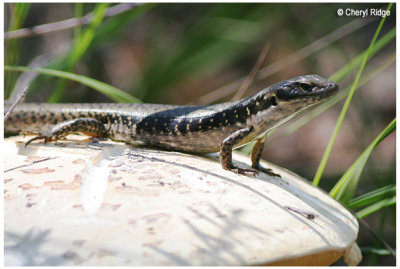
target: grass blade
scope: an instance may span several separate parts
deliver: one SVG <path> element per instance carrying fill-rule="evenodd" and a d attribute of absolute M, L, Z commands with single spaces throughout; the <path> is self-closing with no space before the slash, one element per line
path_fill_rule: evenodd
<path fill-rule="evenodd" d="M 24 23 L 28 14 L 30 7 L 31 3 L 14 3 L 10 5 L 10 11 L 11 11 L 8 30 L 14 30 L 20 28 Z M 13 41 L 5 42 L 4 46 L 4 64 L 9 65 L 18 65 L 20 61 L 21 55 L 21 49 L 22 45 L 20 41 L 14 40 Z M 9 98 L 11 94 L 16 82 L 18 78 L 17 74 L 7 73 L 9 74 L 5 74 L 4 83 L 4 97 Z"/>
<path fill-rule="evenodd" d="M 378 201 L 385 199 L 389 197 L 392 197 L 396 195 L 396 186 L 392 185 L 389 185 L 382 188 L 377 189 L 364 194 L 352 199 L 349 203 L 348 206 L 349 208 L 353 209 L 367 206 Z"/>
<path fill-rule="evenodd" d="M 393 197 L 381 200 L 357 212 L 356 215 L 359 218 L 363 218 L 385 207 L 390 206 L 396 204 L 396 196 L 394 195 Z"/>
<path fill-rule="evenodd" d="M 5 66 L 4 69 L 8 71 L 25 72 L 29 71 L 52 76 L 58 77 L 75 81 L 92 88 L 98 91 L 107 96 L 111 99 L 117 102 L 140 103 L 140 100 L 121 90 L 117 88 L 103 82 L 90 78 L 80 75 L 68 72 L 58 70 L 42 68 L 31 68 L 20 66 Z"/>
<path fill-rule="evenodd" d="M 392 255 L 392 253 L 388 250 L 383 248 L 367 247 L 362 247 L 360 248 L 363 254 L 364 253 L 371 253 L 379 255 Z M 396 254 L 396 251 L 395 252 Z"/>
<path fill-rule="evenodd" d="M 345 98 L 350 90 L 350 87 L 347 87 L 342 90 L 335 96 L 326 102 L 320 105 L 314 109 L 309 112 L 299 119 L 287 125 L 280 130 L 280 134 L 269 140 L 269 142 L 266 146 L 275 142 L 282 139 L 288 135 L 294 132 L 310 121 L 330 108 L 340 101 Z M 395 53 L 385 59 L 382 63 L 371 71 L 364 75 L 359 84 L 357 85 L 356 90 L 358 89 L 371 80 L 380 73 L 392 64 L 396 59 L 396 55 Z M 279 129 L 274 129 L 268 134 L 271 135 Z"/>
<path fill-rule="evenodd" d="M 367 48 L 366 50 L 361 53 L 347 64 L 333 74 L 329 79 L 330 79 L 334 81 L 339 81 L 348 74 L 359 66 L 362 62 L 365 57 L 368 50 Z M 391 40 L 395 38 L 396 34 L 396 27 L 394 27 L 376 42 L 375 45 L 369 53 L 368 58 L 369 59 L 370 58 L 378 52 L 391 41 Z"/>
<path fill-rule="evenodd" d="M 93 12 L 93 18 L 89 25 L 88 29 L 80 36 L 74 39 L 75 43 L 71 52 L 68 58 L 66 70 L 70 72 L 76 64 L 82 57 L 88 49 L 92 42 L 95 36 L 95 30 L 99 27 L 105 16 L 106 11 L 109 4 L 101 3 L 96 5 L 95 9 Z M 57 85 L 55 90 L 50 97 L 48 101 L 55 103 L 60 101 L 65 92 L 66 82 L 65 80 L 60 80 Z"/>
<path fill-rule="evenodd" d="M 353 196 L 355 192 L 357 186 L 362 172 L 370 155 L 376 146 L 384 139 L 395 130 L 396 124 L 396 119 L 394 119 L 379 135 L 367 148 L 358 158 L 351 166 L 336 184 L 329 193 L 333 197 L 345 203 L 349 201 Z"/>
<path fill-rule="evenodd" d="M 370 54 L 374 46 L 378 36 L 387 17 L 383 17 L 377 29 L 373 38 L 365 55 L 362 63 L 355 79 L 352 87 L 346 100 L 342 110 L 340 114 L 336 125 L 327 147 L 324 153 L 314 178 L 313 183 L 316 186 L 318 186 L 326 165 L 331 152 L 338 133 L 348 109 L 356 88 L 360 79 Z M 393 3 L 390 3 L 387 9 L 388 11 L 392 7 Z"/>

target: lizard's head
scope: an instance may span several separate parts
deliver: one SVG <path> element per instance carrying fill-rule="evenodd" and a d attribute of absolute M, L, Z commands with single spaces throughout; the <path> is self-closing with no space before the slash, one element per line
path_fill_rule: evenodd
<path fill-rule="evenodd" d="M 337 83 L 333 81 L 328 80 L 318 75 L 312 74 L 314 75 L 309 75 L 297 77 L 281 82 L 272 86 L 272 89 L 275 94 L 275 100 L 271 100 L 277 103 L 282 102 L 290 102 L 303 101 L 306 103 L 318 103 L 327 99 L 331 96 L 337 93 L 339 87 Z"/>
<path fill-rule="evenodd" d="M 258 103 L 261 107 L 255 115 L 249 119 L 250 123 L 270 130 L 277 127 L 299 115 L 310 107 L 326 100 L 338 92 L 339 87 L 337 83 L 334 82 L 317 75 L 306 75 L 283 81 L 272 86 L 258 93 L 254 99 L 256 106 Z"/>

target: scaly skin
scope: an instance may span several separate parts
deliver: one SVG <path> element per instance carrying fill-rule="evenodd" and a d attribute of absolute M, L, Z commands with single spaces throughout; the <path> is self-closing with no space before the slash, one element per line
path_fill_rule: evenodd
<path fill-rule="evenodd" d="M 271 86 L 250 97 L 238 101 L 206 106 L 188 106 L 145 104 L 54 104 L 35 103 L 18 105 L 13 111 L 5 123 L 5 133 L 17 133 L 24 130 L 37 135 L 26 144 L 38 139 L 42 139 L 46 142 L 53 141 L 75 132 L 87 134 L 93 137 L 103 137 L 136 145 L 156 147 L 162 149 L 196 153 L 219 152 L 222 168 L 241 174 L 250 175 L 257 175 L 256 170 L 238 168 L 232 164 L 232 149 L 257 140 L 252 153 L 253 168 L 274 175 L 270 170 L 262 168 L 259 164 L 265 136 L 268 132 L 295 117 L 310 107 L 328 99 L 338 91 L 338 84 L 316 75 L 308 75 L 287 80 Z"/>

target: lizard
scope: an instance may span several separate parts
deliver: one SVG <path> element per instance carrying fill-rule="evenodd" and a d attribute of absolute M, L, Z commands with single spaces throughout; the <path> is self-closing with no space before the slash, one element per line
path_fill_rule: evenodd
<path fill-rule="evenodd" d="M 327 100 L 338 92 L 339 87 L 337 83 L 314 74 L 296 77 L 280 82 L 268 87 L 249 97 L 240 100 L 210 105 L 194 105 L 188 106 L 178 105 L 113 103 L 69 104 L 28 103 L 17 105 L 5 122 L 5 133 L 14 134 L 25 131 L 36 136 L 26 142 L 25 146 L 36 140 L 44 139 L 44 143 L 57 140 L 69 134 L 78 132 L 94 137 L 109 138 L 113 140 L 144 147 L 155 147 L 160 149 L 193 153 L 203 153 L 218 152 L 222 168 L 243 175 L 256 176 L 261 171 L 273 176 L 280 176 L 261 166 L 260 161 L 267 134 L 315 105 Z M 232 150 L 247 144 L 255 140 L 251 155 L 252 169 L 240 168 L 232 163 Z"/>

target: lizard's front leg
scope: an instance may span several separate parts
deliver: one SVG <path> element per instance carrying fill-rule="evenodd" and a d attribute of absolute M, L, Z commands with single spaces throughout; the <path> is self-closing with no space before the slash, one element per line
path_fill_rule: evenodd
<path fill-rule="evenodd" d="M 253 147 L 251 155 L 252 167 L 259 171 L 261 171 L 269 175 L 273 176 L 282 177 L 278 174 L 276 174 L 272 172 L 272 169 L 266 168 L 260 165 L 260 161 L 262 154 L 265 142 L 267 136 L 265 135 L 264 137 L 257 139 Z"/>
<path fill-rule="evenodd" d="M 106 137 L 107 129 L 106 125 L 93 118 L 78 118 L 64 122 L 63 122 L 53 127 L 52 131 L 36 132 L 32 132 L 28 131 L 24 134 L 35 134 L 36 136 L 26 142 L 25 147 L 32 142 L 40 139 L 44 139 L 44 144 L 51 141 L 55 141 L 69 134 L 79 132 L 88 135 L 92 137 Z"/>
<path fill-rule="evenodd" d="M 243 138 L 249 134 L 253 130 L 252 126 L 246 128 L 238 130 L 233 133 L 225 139 L 222 143 L 220 147 L 220 161 L 223 168 L 230 171 L 234 172 L 238 174 L 246 175 L 250 175 L 255 177 L 258 173 L 257 170 L 240 168 L 236 166 L 232 163 L 232 150 L 233 146 Z"/>

